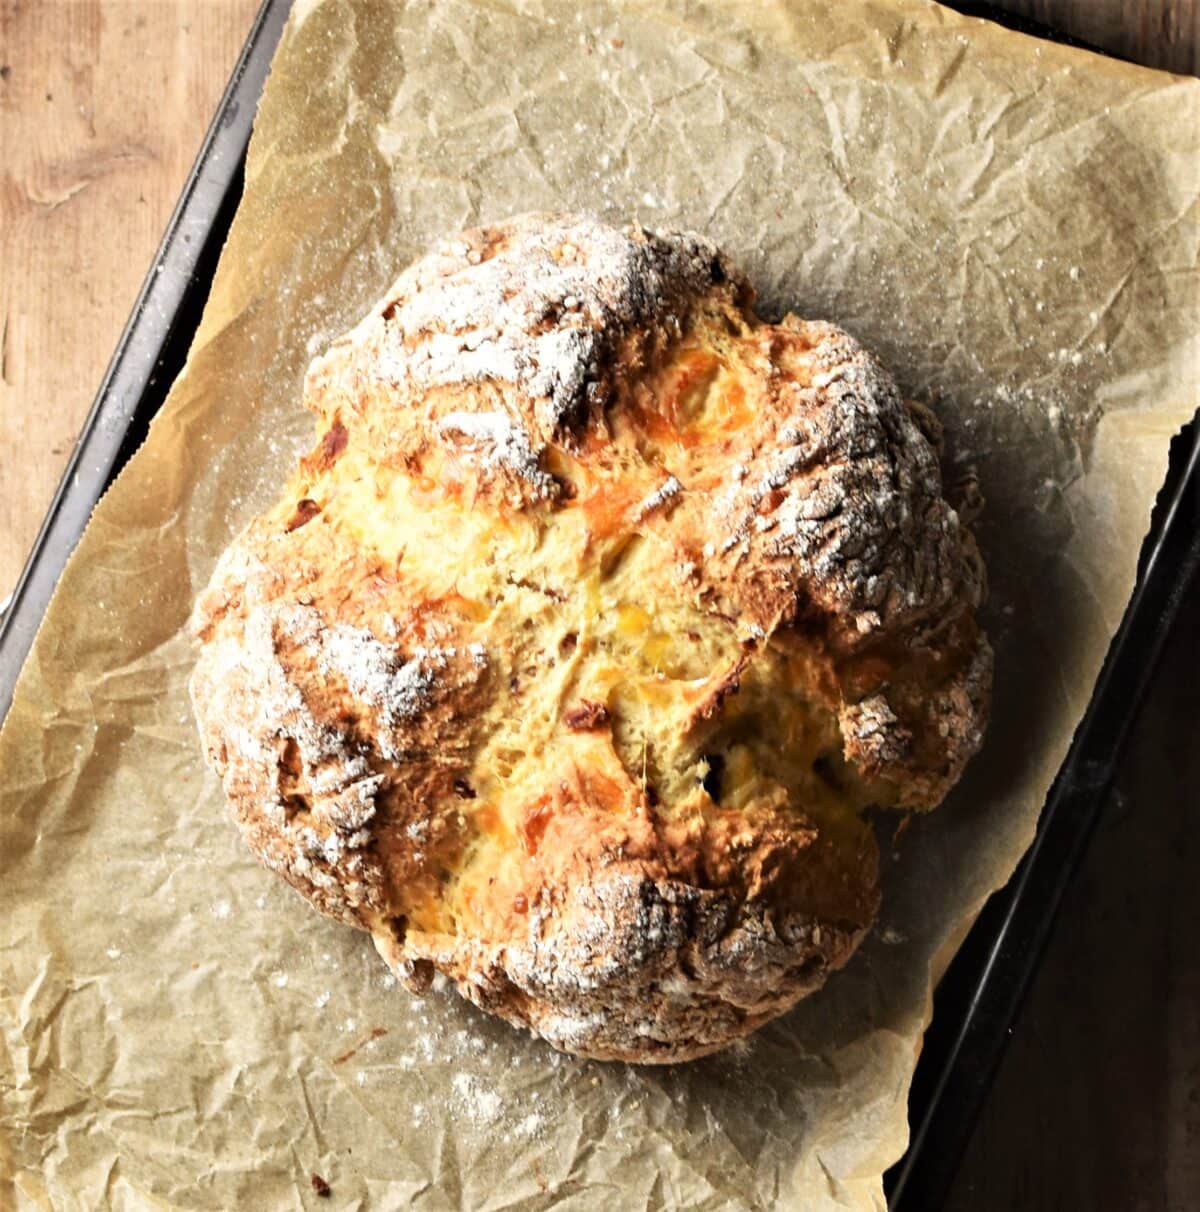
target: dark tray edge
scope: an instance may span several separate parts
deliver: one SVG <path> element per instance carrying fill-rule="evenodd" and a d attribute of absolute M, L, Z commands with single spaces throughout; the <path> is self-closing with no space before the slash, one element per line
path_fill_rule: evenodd
<path fill-rule="evenodd" d="M 184 359 L 194 330 L 180 324 L 185 312 L 199 317 L 229 222 L 217 227 L 214 218 L 235 208 L 241 189 L 242 164 L 259 98 L 290 7 L 290 0 L 264 0 L 199 152 L 60 481 L 0 625 L 0 724 L 11 706 L 15 684 L 67 560 L 77 544 L 100 496 L 140 442 Z"/>
<path fill-rule="evenodd" d="M 1065 761 L 1046 799 L 1034 840 L 1007 884 L 992 895 L 937 987 L 932 1018 L 910 1092 L 910 1145 L 885 1178 L 891 1212 L 920 1212 L 943 1205 L 1053 929 L 1058 908 L 1084 856 L 1118 770 L 1122 754 L 1179 609 L 1200 564 L 1200 425 L 1194 420 L 1173 441 L 1170 471 L 1141 552 L 1137 582 Z M 950 1033 L 932 1031 L 933 1024 L 956 1022 L 959 1027 Z"/>

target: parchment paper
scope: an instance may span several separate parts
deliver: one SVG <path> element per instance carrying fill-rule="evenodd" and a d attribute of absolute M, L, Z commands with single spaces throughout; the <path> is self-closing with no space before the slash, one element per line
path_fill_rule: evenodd
<path fill-rule="evenodd" d="M 98 508 L 48 614 L 0 741 L 0 1204 L 54 1209 L 319 1207 L 309 1176 L 327 1179 L 335 1208 L 881 1208 L 880 1173 L 906 1146 L 906 1095 L 935 981 L 985 897 L 1007 878 L 1027 842 L 1128 595 L 1170 437 L 1196 406 L 1200 85 L 1033 41 L 915 0 L 803 0 L 752 4 L 299 0 L 275 63 L 251 149 L 246 190 L 190 361 L 145 445 Z M 994 587 L 986 621 L 997 650 L 998 696 L 986 749 L 950 802 L 907 830 L 888 869 L 882 921 L 855 960 L 818 995 L 734 1053 L 665 1071 L 572 1061 L 441 994 L 416 1001 L 394 986 L 366 937 L 320 919 L 242 849 L 201 759 L 185 692 L 191 657 L 184 620 L 221 547 L 268 500 L 312 427 L 299 402 L 306 361 L 353 321 L 434 236 L 531 208 L 570 208 L 707 231 L 750 269 L 768 315 L 786 307 L 843 323 L 883 355 L 910 394 L 934 404 L 948 426 L 951 478 L 976 467 L 989 505 L 978 530 Z"/>

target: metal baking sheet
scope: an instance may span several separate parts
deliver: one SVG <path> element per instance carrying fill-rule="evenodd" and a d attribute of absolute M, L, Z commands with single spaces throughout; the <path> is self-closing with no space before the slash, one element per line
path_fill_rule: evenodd
<path fill-rule="evenodd" d="M 1145 543 L 1137 588 L 1115 639 L 1090 707 L 1041 817 L 1037 838 L 1009 885 L 989 903 L 940 985 L 910 1099 L 912 1144 L 886 1181 L 894 1209 L 926 1209 L 941 1205 L 1052 927 L 1055 911 L 1083 852 L 1118 765 L 1119 755 L 1186 587 L 1200 559 L 1200 439 L 1195 424 L 1175 441 L 1171 470 Z M 224 238 L 240 198 L 244 157 L 259 96 L 289 10 L 291 0 L 265 0 L 86 422 L 0 629 L 0 720 L 7 710 L 19 671 L 60 573 L 101 494 L 139 444 L 186 357 Z M 1046 37 L 1049 30 L 1001 16 L 984 4 L 952 6 Z"/>

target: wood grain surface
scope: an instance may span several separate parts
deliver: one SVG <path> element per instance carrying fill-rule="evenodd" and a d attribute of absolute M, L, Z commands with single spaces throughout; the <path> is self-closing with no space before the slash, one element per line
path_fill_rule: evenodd
<path fill-rule="evenodd" d="M 1200 0 L 994 0 L 999 7 L 1039 21 L 1052 28 L 1065 31 L 1085 42 L 1141 64 L 1189 74 L 1200 73 Z"/>
<path fill-rule="evenodd" d="M 0 0 L 0 602 L 10 592 L 257 8 L 258 0 Z M 1200 1207 L 1200 914 L 1200 828 L 1195 811 L 1200 768 L 1194 721 L 1200 717 L 1200 601 L 1194 593 L 1120 776 L 1120 788 L 1068 902 L 950 1201 L 955 1212 L 1135 1209 L 1166 1212 Z M 1193 72 L 1200 63 L 1200 0 L 1009 0 L 1008 7 L 1142 63 Z"/>
<path fill-rule="evenodd" d="M 0 0 L 0 602 L 12 589 L 258 7 L 258 0 Z"/>
<path fill-rule="evenodd" d="M 1189 1212 L 1200 1207 L 1200 861 L 1200 821 L 1196 812 L 1200 771 L 1196 742 L 1200 703 L 1200 586 L 1194 586 L 1151 689 L 1082 870 L 1067 893 L 1048 948 L 957 1178 L 946 1212 Z"/>

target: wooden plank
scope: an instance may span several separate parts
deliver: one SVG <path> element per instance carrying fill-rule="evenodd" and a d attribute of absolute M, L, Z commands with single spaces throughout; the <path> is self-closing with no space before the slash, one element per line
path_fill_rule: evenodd
<path fill-rule="evenodd" d="M 1200 1205 L 1200 919 L 1200 820 L 1197 815 L 1196 721 L 1200 715 L 1200 591 L 1190 594 L 1132 739 L 1116 787 L 1078 879 L 1068 893 L 1048 950 L 953 1189 L 946 1212 L 1058 1212 L 1062 1209 L 1139 1209 L 1145 1212 L 1180 1212 Z"/>
<path fill-rule="evenodd" d="M 0 386 L 0 602 L 13 586 L 252 21 L 257 0 L 0 0 Z"/>
<path fill-rule="evenodd" d="M 1200 0 L 992 0 L 1001 8 L 1039 21 L 1052 28 L 1067 32 L 1084 41 L 1138 63 L 1187 74 L 1200 73 Z"/>

